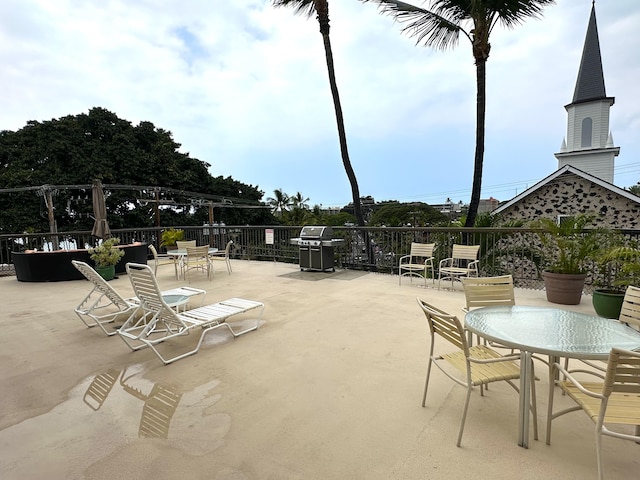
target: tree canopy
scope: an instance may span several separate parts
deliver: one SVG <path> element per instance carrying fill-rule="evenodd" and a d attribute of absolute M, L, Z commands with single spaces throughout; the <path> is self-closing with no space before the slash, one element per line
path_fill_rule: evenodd
<path fill-rule="evenodd" d="M 408 203 L 390 202 L 375 211 L 371 216 L 369 224 L 372 226 L 383 226 L 393 227 L 410 225 L 415 226 L 434 226 L 448 224 L 449 218 L 432 207 L 426 204 L 420 202 L 414 203 Z"/>
<path fill-rule="evenodd" d="M 102 108 L 93 108 L 86 114 L 72 115 L 44 122 L 30 121 L 20 131 L 0 131 L 0 188 L 12 190 L 45 185 L 64 186 L 90 185 L 95 178 L 103 183 L 133 187 L 107 190 L 107 212 L 111 228 L 141 227 L 157 224 L 198 225 L 209 220 L 209 204 L 214 204 L 214 219 L 229 224 L 265 224 L 272 218 L 268 209 L 248 209 L 241 206 L 258 206 L 263 194 L 257 187 L 239 182 L 229 177 L 213 177 L 209 172 L 210 164 L 178 151 L 181 145 L 173 140 L 172 133 L 145 121 L 135 125 Z M 48 231 L 45 200 L 39 189 L 0 194 L 0 232 Z M 52 189 L 58 231 L 91 229 L 93 222 L 90 189 L 72 188 Z M 133 186 L 158 187 L 155 192 Z M 194 191 L 204 198 L 194 202 Z M 161 206 L 156 217 L 156 205 Z M 225 198 L 224 207 L 219 206 Z"/>

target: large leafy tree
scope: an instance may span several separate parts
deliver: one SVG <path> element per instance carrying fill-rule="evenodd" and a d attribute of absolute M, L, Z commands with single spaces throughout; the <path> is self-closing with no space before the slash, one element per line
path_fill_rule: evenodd
<path fill-rule="evenodd" d="M 208 170 L 210 165 L 178 151 L 180 145 L 173 140 L 171 133 L 145 121 L 135 126 L 103 108 L 93 108 L 87 113 L 43 122 L 31 121 L 19 131 L 0 131 L 0 189 L 24 190 L 0 193 L 0 231 L 11 233 L 26 231 L 48 231 L 48 222 L 45 190 L 29 190 L 44 185 L 67 186 L 90 185 L 94 179 L 100 179 L 104 185 L 167 187 L 157 196 L 153 189 L 108 188 L 106 199 L 109 223 L 112 228 L 153 226 L 156 222 L 156 207 L 158 200 L 172 205 L 159 211 L 161 225 L 185 225 L 206 223 L 210 213 L 206 204 L 194 207 L 189 194 L 180 195 L 180 192 L 194 192 L 256 204 L 262 199 L 262 192 L 255 187 L 238 182 L 230 178 L 212 177 Z M 90 190 L 78 188 L 51 188 L 51 196 L 55 209 L 55 218 L 59 231 L 91 228 L 93 223 Z M 216 207 L 218 215 L 226 216 L 225 223 L 262 223 L 269 212 L 257 209 L 248 210 Z"/>
<path fill-rule="evenodd" d="M 390 14 L 405 25 L 402 31 L 416 38 L 419 43 L 442 50 L 456 46 L 461 35 L 470 41 L 476 68 L 476 127 L 473 183 L 469 209 L 464 227 L 473 227 L 480 200 L 482 180 L 485 142 L 486 76 L 486 65 L 491 47 L 489 40 L 491 32 L 498 23 L 511 29 L 530 17 L 540 17 L 544 7 L 556 2 L 552 0 L 431 0 L 425 9 L 405 2 L 392 0 L 360 0 L 379 4 L 383 13 Z"/>
<path fill-rule="evenodd" d="M 420 202 L 414 203 L 408 203 L 390 202 L 378 209 L 371 215 L 370 224 L 374 226 L 381 226 L 396 227 L 409 225 L 416 226 L 436 226 L 448 223 L 448 217 L 429 205 Z"/>
<path fill-rule="evenodd" d="M 320 28 L 320 32 L 323 38 L 327 68 L 337 124 L 340 148 L 343 164 L 351 187 L 354 206 L 354 212 L 358 226 L 364 226 L 364 219 L 361 208 L 359 189 L 356 176 L 349 157 L 343 114 L 336 80 L 332 49 L 330 40 L 329 11 L 329 7 L 328 0 L 271 0 L 275 7 L 287 6 L 295 9 L 295 13 L 304 15 L 311 18 L 315 12 Z"/>

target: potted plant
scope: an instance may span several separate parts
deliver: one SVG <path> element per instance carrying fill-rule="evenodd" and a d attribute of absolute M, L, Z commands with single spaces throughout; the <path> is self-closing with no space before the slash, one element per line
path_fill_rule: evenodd
<path fill-rule="evenodd" d="M 640 249 L 636 243 L 625 245 L 620 238 L 616 238 L 610 247 L 604 250 L 599 259 L 601 274 L 600 288 L 594 290 L 592 300 L 595 311 L 600 316 L 607 318 L 619 318 L 626 290 L 629 285 L 640 285 Z"/>
<path fill-rule="evenodd" d="M 545 285 L 546 296 L 549 302 L 570 305 L 575 305 L 580 303 L 585 280 L 599 250 L 605 230 L 600 228 L 589 228 L 593 220 L 593 215 L 585 214 L 579 214 L 573 217 L 565 217 L 558 221 L 548 218 L 542 218 L 532 222 L 531 227 L 541 229 L 537 232 L 543 247 L 542 253 L 543 265 L 542 275 Z"/>
<path fill-rule="evenodd" d="M 176 242 L 184 240 L 184 230 L 180 229 L 169 228 L 163 231 L 161 235 L 161 240 L 160 247 L 165 247 L 167 250 L 176 248 Z"/>
<path fill-rule="evenodd" d="M 105 240 L 99 245 L 88 250 L 91 259 L 95 264 L 95 271 L 99 274 L 106 280 L 110 280 L 114 278 L 115 274 L 115 266 L 124 255 L 124 251 L 114 247 L 120 242 L 119 238 L 112 237 L 112 238 Z"/>

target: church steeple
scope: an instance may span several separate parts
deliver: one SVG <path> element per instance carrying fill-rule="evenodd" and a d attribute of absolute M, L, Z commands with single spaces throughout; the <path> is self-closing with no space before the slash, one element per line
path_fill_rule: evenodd
<path fill-rule="evenodd" d="M 595 2 L 593 2 L 584 45 L 581 62 L 579 70 L 572 103 L 578 103 L 606 98 L 606 93 L 599 41 L 596 19 L 595 8 Z"/>
<path fill-rule="evenodd" d="M 564 107 L 568 113 L 567 134 L 562 143 L 560 152 L 555 154 L 559 169 L 568 164 L 610 183 L 614 182 L 614 158 L 619 154 L 620 148 L 614 146 L 609 126 L 610 107 L 615 103 L 615 97 L 607 97 L 605 87 L 594 1 L 592 7 L 572 102 Z"/>

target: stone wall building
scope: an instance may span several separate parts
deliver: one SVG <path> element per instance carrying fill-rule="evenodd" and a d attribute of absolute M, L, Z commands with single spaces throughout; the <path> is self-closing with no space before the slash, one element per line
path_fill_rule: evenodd
<path fill-rule="evenodd" d="M 572 103 L 565 106 L 568 116 L 566 137 L 562 142 L 561 151 L 555 154 L 558 161 L 558 170 L 512 199 L 500 205 L 493 213 L 505 220 L 520 220 L 529 221 L 542 217 L 560 220 L 564 216 L 573 216 L 580 213 L 596 214 L 596 225 L 605 227 L 623 229 L 640 229 L 640 197 L 613 185 L 615 157 L 620 153 L 620 148 L 613 145 L 613 138 L 609 128 L 610 109 L 616 99 L 606 94 L 594 5 L 593 3 Z"/>

